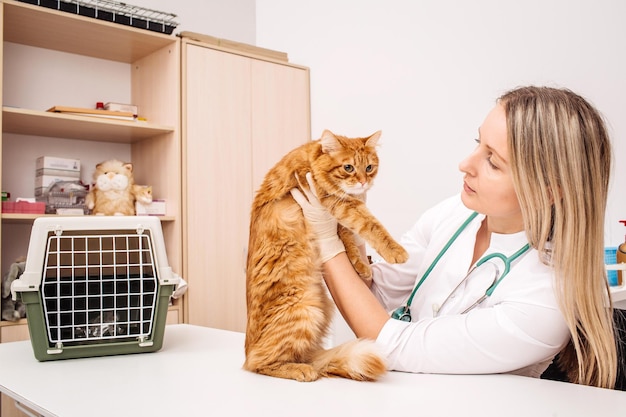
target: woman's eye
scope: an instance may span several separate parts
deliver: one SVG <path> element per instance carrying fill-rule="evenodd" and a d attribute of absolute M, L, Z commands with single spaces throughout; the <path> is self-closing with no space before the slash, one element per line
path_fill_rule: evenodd
<path fill-rule="evenodd" d="M 353 172 L 354 170 L 354 166 L 349 164 L 345 164 L 347 165 L 344 165 L 344 170 L 349 173 Z"/>
<path fill-rule="evenodd" d="M 491 161 L 491 157 L 489 157 L 488 156 L 487 161 L 489 165 L 492 169 L 498 169 L 498 167 Z"/>

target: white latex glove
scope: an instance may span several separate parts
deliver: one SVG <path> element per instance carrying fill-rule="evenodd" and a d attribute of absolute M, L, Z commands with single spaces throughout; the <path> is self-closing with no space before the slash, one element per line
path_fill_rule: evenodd
<path fill-rule="evenodd" d="M 315 233 L 317 242 L 320 250 L 320 255 L 322 262 L 326 262 L 345 250 L 344 244 L 337 235 L 337 221 L 320 202 L 317 196 L 310 172 L 306 176 L 310 191 L 302 187 L 306 197 L 297 187 L 290 191 L 292 196 L 301 207 L 306 220 Z"/>

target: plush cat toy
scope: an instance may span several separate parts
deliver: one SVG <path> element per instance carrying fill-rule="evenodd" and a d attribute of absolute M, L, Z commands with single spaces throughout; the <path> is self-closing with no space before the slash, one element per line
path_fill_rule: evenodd
<path fill-rule="evenodd" d="M 143 205 L 150 205 L 152 202 L 152 186 L 144 185 L 139 185 L 135 184 L 133 187 L 133 194 L 137 202 Z"/>
<path fill-rule="evenodd" d="M 86 198 L 86 205 L 93 215 L 135 215 L 135 196 L 134 192 L 135 188 L 132 163 L 126 163 L 113 159 L 97 164 L 93 177 L 94 184 L 91 189 Z"/>

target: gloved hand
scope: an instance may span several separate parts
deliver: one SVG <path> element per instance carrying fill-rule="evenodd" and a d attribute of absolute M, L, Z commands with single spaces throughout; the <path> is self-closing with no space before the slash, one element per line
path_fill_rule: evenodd
<path fill-rule="evenodd" d="M 316 235 L 316 239 L 318 243 L 322 262 L 326 262 L 345 250 L 344 244 L 337 235 L 337 221 L 330 213 L 320 202 L 317 196 L 314 185 L 312 180 L 311 173 L 307 173 L 306 176 L 310 191 L 302 187 L 306 197 L 297 187 L 290 191 L 292 196 L 301 207 L 306 220 Z"/>

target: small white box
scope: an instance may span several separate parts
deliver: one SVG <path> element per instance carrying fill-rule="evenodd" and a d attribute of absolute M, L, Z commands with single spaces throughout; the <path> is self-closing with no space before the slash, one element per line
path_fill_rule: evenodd
<path fill-rule="evenodd" d="M 46 168 L 40 168 L 36 170 L 36 176 L 51 176 L 72 177 L 80 180 L 80 171 L 66 170 Z"/>
<path fill-rule="evenodd" d="M 36 170 L 43 169 L 47 169 L 62 170 L 80 172 L 80 160 L 48 156 L 42 156 L 37 158 L 36 165 Z"/>
<path fill-rule="evenodd" d="M 120 103 L 108 102 L 104 105 L 104 109 L 110 111 L 129 112 L 133 114 L 133 115 L 137 115 L 138 113 L 138 105 Z"/>
<path fill-rule="evenodd" d="M 146 205 L 136 202 L 135 207 L 136 211 L 136 215 L 166 216 L 166 200 L 158 200 L 154 199 L 151 204 Z"/>

